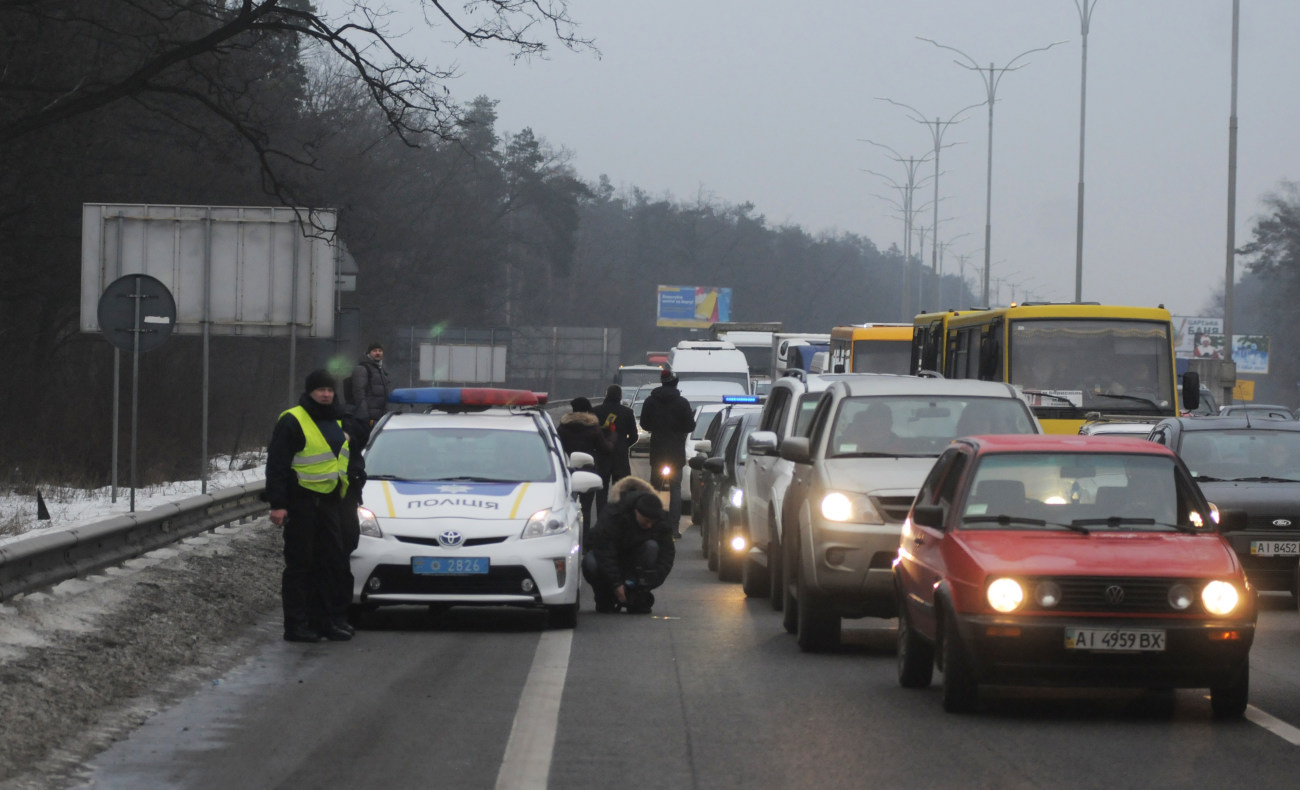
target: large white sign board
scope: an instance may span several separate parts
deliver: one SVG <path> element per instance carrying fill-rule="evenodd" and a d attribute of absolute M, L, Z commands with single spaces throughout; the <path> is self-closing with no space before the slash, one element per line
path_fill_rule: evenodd
<path fill-rule="evenodd" d="M 291 323 L 300 338 L 325 338 L 333 335 L 335 286 L 340 250 L 333 240 L 337 214 L 331 209 L 113 204 L 83 204 L 81 331 L 98 332 L 97 303 L 106 286 L 125 274 L 147 274 L 160 280 L 173 294 L 177 308 L 176 333 L 201 335 L 206 313 L 211 334 L 257 336 L 288 335 Z"/>

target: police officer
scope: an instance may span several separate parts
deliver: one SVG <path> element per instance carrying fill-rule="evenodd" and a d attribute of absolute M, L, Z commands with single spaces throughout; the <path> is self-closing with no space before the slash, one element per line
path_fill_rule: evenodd
<path fill-rule="evenodd" d="M 343 575 L 350 572 L 340 530 L 340 503 L 348 488 L 349 442 L 334 408 L 335 379 L 327 370 L 316 370 L 307 375 L 304 392 L 297 405 L 279 415 L 268 449 L 266 472 L 266 492 L 272 523 L 283 528 L 285 565 L 281 585 L 285 640 L 298 642 L 347 641 L 354 633 L 346 621 L 345 609 L 340 608 L 338 591 Z"/>
<path fill-rule="evenodd" d="M 654 602 L 652 590 L 662 585 L 672 568 L 675 558 L 675 546 L 660 497 L 646 481 L 629 475 L 611 488 L 611 499 L 591 531 L 591 545 L 582 562 L 583 576 L 594 591 L 596 612 L 611 613 L 622 607 L 629 613 L 650 613 Z"/>

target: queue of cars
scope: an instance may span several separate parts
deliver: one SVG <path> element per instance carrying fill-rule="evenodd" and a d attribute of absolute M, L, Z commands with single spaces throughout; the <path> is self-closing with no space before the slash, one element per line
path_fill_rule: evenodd
<path fill-rule="evenodd" d="M 1021 392 L 1004 383 L 868 373 L 821 375 L 797 371 L 774 381 L 764 402 L 734 403 L 726 384 L 703 378 L 682 382 L 696 406 L 697 431 L 687 449 L 691 472 L 682 484 L 709 568 L 725 581 L 740 581 L 746 597 L 768 597 L 804 652 L 834 648 L 843 618 L 897 618 L 898 682 L 909 689 L 930 686 L 935 668 L 942 672 L 942 706 L 953 713 L 975 709 L 983 685 L 1087 685 L 1208 688 L 1215 717 L 1240 717 L 1247 706 L 1257 590 L 1300 591 L 1300 422 L 1264 409 L 1236 416 L 1167 418 L 1154 425 L 1126 419 L 1094 419 L 1074 437 L 1046 436 Z M 581 528 L 576 496 L 601 485 L 582 452 L 566 459 L 540 395 L 522 390 L 424 388 L 393 391 L 391 400 L 410 413 L 391 413 L 378 423 L 365 450 L 368 472 L 354 572 L 353 618 L 383 605 L 504 605 L 542 608 L 554 627 L 574 627 L 580 607 Z"/>

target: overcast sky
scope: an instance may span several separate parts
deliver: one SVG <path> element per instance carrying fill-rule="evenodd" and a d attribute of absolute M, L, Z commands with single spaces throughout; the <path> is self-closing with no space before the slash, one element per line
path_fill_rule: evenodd
<path fill-rule="evenodd" d="M 912 105 L 928 119 L 945 119 L 987 97 L 979 74 L 954 64 L 960 56 L 918 39 L 919 35 L 963 51 L 983 66 L 1002 66 L 1026 50 L 1064 42 L 1023 58 L 1000 80 L 994 112 L 991 223 L 992 271 L 1039 298 L 1074 299 L 1080 119 L 1081 29 L 1075 0 L 656 0 L 652 2 L 570 1 L 580 35 L 594 38 L 601 55 L 553 49 L 547 60 L 513 62 L 501 47 L 448 49 L 445 33 L 413 32 L 402 44 L 435 65 L 457 64 L 462 74 L 450 87 L 465 102 L 480 94 L 499 100 L 499 130 L 514 133 L 527 126 L 552 145 L 569 149 L 578 175 L 689 202 L 701 195 L 729 203 L 752 202 L 771 224 L 794 223 L 813 233 L 839 231 L 863 234 L 883 249 L 902 242 L 902 220 L 884 198 L 898 194 L 869 169 L 905 182 L 904 168 L 868 138 L 918 158 L 934 151 L 930 129 L 881 97 Z M 1201 314 L 1225 280 L 1232 0 L 1098 0 L 1088 36 L 1083 299 L 1104 302 L 1167 306 L 1176 314 Z M 1238 89 L 1237 245 L 1244 244 L 1263 209 L 1261 199 L 1285 179 L 1300 180 L 1299 1 L 1242 0 Z M 941 156 L 939 238 L 951 241 L 943 268 L 951 273 L 961 253 L 982 268 L 989 111 L 977 106 L 945 131 Z M 747 305 L 733 305 L 734 318 L 761 320 Z M 916 202 L 930 201 L 934 186 L 926 181 Z"/>

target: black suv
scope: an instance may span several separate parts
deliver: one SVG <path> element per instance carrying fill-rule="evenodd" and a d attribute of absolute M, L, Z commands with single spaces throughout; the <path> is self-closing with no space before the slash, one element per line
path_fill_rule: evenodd
<path fill-rule="evenodd" d="M 1247 528 L 1227 535 L 1253 586 L 1260 590 L 1289 591 L 1300 601 L 1300 569 L 1300 422 L 1248 415 L 1227 417 L 1168 418 L 1155 425 L 1149 438 L 1173 449 L 1190 469 L 1209 502 L 1221 509 L 1241 510 L 1247 513 Z"/>

